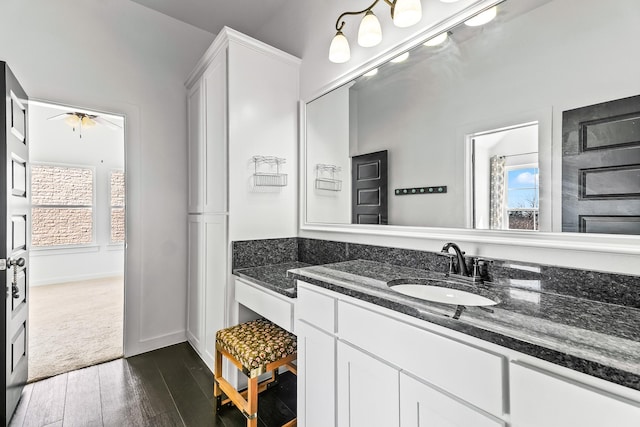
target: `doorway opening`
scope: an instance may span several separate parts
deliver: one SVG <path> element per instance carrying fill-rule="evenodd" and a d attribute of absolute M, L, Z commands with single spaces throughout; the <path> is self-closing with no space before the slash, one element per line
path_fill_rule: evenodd
<path fill-rule="evenodd" d="M 114 359 L 123 356 L 125 206 L 124 117 L 44 102 L 30 102 L 29 130 L 30 134 L 30 149 L 29 187 L 31 195 L 29 238 L 30 248 L 29 290 L 31 299 L 29 345 L 29 382 Z"/>
<path fill-rule="evenodd" d="M 518 230 L 539 231 L 539 172 L 538 149 L 538 122 L 515 125 L 511 127 L 476 133 L 468 137 L 471 147 L 468 151 L 472 168 L 471 217 L 472 226 L 477 229 Z"/>

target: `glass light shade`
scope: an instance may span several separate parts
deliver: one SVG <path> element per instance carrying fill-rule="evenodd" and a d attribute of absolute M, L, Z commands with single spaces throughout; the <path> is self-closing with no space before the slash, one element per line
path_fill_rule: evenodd
<path fill-rule="evenodd" d="M 497 14 L 497 8 L 495 6 L 471 18 L 464 23 L 468 26 L 480 26 L 485 24 L 489 22 L 495 18 Z"/>
<path fill-rule="evenodd" d="M 395 63 L 399 63 L 405 61 L 409 56 L 410 55 L 409 52 L 406 52 L 390 60 L 390 62 Z"/>
<path fill-rule="evenodd" d="M 419 22 L 422 18 L 422 9 L 420 0 L 397 0 L 394 7 L 393 18 L 394 25 L 398 27 L 409 27 Z"/>
<path fill-rule="evenodd" d="M 87 116 L 84 116 L 81 121 L 83 127 L 92 127 L 96 125 L 96 122 L 91 118 Z"/>
<path fill-rule="evenodd" d="M 75 114 L 71 114 L 73 115 L 69 115 L 65 120 L 66 123 L 70 126 L 74 127 L 78 125 L 80 121 L 80 118 Z"/>
<path fill-rule="evenodd" d="M 358 44 L 363 47 L 370 47 L 375 46 L 381 42 L 382 38 L 382 32 L 380 23 L 377 17 L 372 11 L 368 11 L 365 15 L 360 24 L 358 34 Z"/>
<path fill-rule="evenodd" d="M 378 68 L 374 68 L 376 69 L 373 69 L 362 75 L 365 77 L 370 77 L 375 76 L 378 72 Z"/>
<path fill-rule="evenodd" d="M 446 31 L 426 41 L 423 45 L 429 47 L 437 46 L 443 43 L 447 40 L 448 36 L 448 34 Z"/>
<path fill-rule="evenodd" d="M 350 58 L 350 50 L 349 46 L 348 41 L 341 31 L 338 31 L 334 37 L 331 43 L 329 51 L 329 61 L 336 63 L 342 63 L 347 62 Z"/>

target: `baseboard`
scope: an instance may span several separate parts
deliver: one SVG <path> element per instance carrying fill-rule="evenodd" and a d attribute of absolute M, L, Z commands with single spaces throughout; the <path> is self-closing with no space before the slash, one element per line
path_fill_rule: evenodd
<path fill-rule="evenodd" d="M 151 338 L 138 341 L 138 342 L 127 344 L 125 341 L 125 357 L 130 357 L 169 346 L 181 343 L 187 341 L 185 331 L 176 332 Z"/>
<path fill-rule="evenodd" d="M 58 277 L 48 277 L 44 279 L 34 280 L 30 278 L 29 285 L 31 287 L 48 285 L 89 280 L 101 279 L 120 276 L 124 278 L 124 271 L 117 271 L 113 272 L 105 272 L 93 274 L 81 275 L 66 276 Z"/>

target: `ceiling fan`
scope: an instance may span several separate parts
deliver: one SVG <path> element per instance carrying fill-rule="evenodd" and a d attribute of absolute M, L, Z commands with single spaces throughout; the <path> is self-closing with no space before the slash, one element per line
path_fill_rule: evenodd
<path fill-rule="evenodd" d="M 64 119 L 67 124 L 72 127 L 74 132 L 78 127 L 79 133 L 79 137 L 82 138 L 82 129 L 94 127 L 97 124 L 103 125 L 113 130 L 121 129 L 121 126 L 95 114 L 90 114 L 79 112 L 68 112 L 50 117 L 48 120 L 60 120 Z"/>

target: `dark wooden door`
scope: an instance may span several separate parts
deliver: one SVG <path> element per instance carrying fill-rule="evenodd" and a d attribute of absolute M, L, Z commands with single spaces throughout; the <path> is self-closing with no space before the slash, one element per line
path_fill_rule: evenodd
<path fill-rule="evenodd" d="M 387 201 L 388 197 L 387 186 L 387 150 L 352 157 L 352 223 L 357 224 L 388 224 Z"/>
<path fill-rule="evenodd" d="M 28 339 L 28 294 L 27 271 L 28 263 L 27 240 L 28 201 L 27 176 L 28 153 L 27 124 L 27 96 L 6 63 L 0 61 L 1 82 L 6 96 L 1 108 L 1 115 L 6 121 L 0 134 L 3 147 L 0 151 L 2 158 L 0 163 L 3 167 L 0 173 L 0 198 L 1 202 L 0 215 L 4 226 L 0 227 L 0 279 L 6 292 L 6 300 L 2 316 L 5 347 L 4 355 L 5 367 L 4 411 L 5 425 L 8 424 L 18 402 L 27 379 Z"/>
<path fill-rule="evenodd" d="M 640 95 L 580 108 L 563 112 L 563 146 L 562 223 L 563 231 L 594 233 L 625 234 L 640 234 Z"/>

